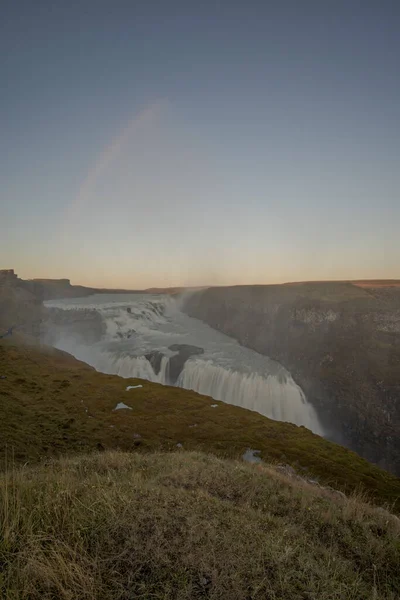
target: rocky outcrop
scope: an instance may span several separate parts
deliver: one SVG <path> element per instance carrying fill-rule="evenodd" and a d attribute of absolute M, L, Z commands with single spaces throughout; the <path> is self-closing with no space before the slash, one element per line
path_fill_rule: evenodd
<path fill-rule="evenodd" d="M 161 363 L 164 356 L 164 354 L 158 350 L 154 350 L 146 354 L 145 357 L 150 363 L 153 369 L 155 374 L 158 375 L 160 371 L 161 367 Z"/>
<path fill-rule="evenodd" d="M 13 269 L 2 269 L 0 273 L 0 335 L 11 328 L 16 332 L 26 334 L 44 339 L 49 343 L 53 343 L 60 332 L 67 327 L 74 333 L 79 333 L 90 344 L 99 338 L 100 325 L 93 311 L 83 311 L 79 318 L 75 315 L 60 311 L 48 309 L 43 306 L 43 301 L 52 298 L 86 296 L 94 291 L 90 288 L 84 288 L 80 286 L 71 286 L 69 279 L 51 280 L 21 280 Z"/>
<path fill-rule="evenodd" d="M 71 285 L 70 279 L 34 279 L 25 282 L 29 286 L 32 292 L 43 301 L 46 300 L 57 299 L 61 298 L 82 297 L 96 293 L 95 289 L 77 285 Z"/>
<path fill-rule="evenodd" d="M 38 298 L 42 301 L 54 299 L 83 297 L 99 293 L 137 293 L 136 291 L 123 289 L 117 290 L 112 290 L 104 288 L 94 288 L 71 284 L 70 280 L 66 278 L 56 279 L 52 279 L 44 278 L 40 279 L 22 280 L 17 277 L 12 269 L 7 270 L 0 270 L 0 284 L 6 280 L 9 282 L 13 280 L 15 285 L 17 281 Z"/>
<path fill-rule="evenodd" d="M 270 286 L 243 286 L 207 289 L 190 295 L 184 303 L 184 309 L 190 315 L 203 320 L 213 327 L 235 338 L 242 344 L 281 362 L 292 374 L 318 412 L 321 421 L 330 438 L 346 445 L 380 466 L 399 474 L 400 470 L 400 288 L 361 288 L 349 283 L 317 283 Z"/>
<path fill-rule="evenodd" d="M 184 367 L 185 362 L 192 356 L 202 354 L 204 353 L 204 349 L 196 346 L 184 344 L 174 344 L 168 347 L 170 350 L 176 353 L 170 358 L 169 365 L 169 379 L 171 384 L 175 384 L 180 374 Z"/>
<path fill-rule="evenodd" d="M 43 308 L 40 300 L 29 288 L 23 280 L 19 279 L 13 270 L 4 270 L 0 272 L 0 336 L 7 332 L 21 333 L 36 336 L 40 335 L 41 326 L 43 317 Z"/>
<path fill-rule="evenodd" d="M 196 346 L 185 344 L 174 344 L 168 347 L 174 354 L 169 357 L 167 378 L 170 385 L 175 385 L 184 367 L 186 361 L 192 356 L 202 354 L 204 353 L 204 349 Z M 157 350 L 153 350 L 145 355 L 145 357 L 150 363 L 156 375 L 158 375 L 161 369 L 162 359 L 167 355 Z"/>
<path fill-rule="evenodd" d="M 0 269 L 0 285 L 2 285 L 6 283 L 14 283 L 17 281 L 18 277 L 15 273 L 13 269 Z"/>
<path fill-rule="evenodd" d="M 55 343 L 59 335 L 70 334 L 90 344 L 99 340 L 104 332 L 104 326 L 98 314 L 93 311 L 86 310 L 80 311 L 80 314 L 65 314 L 65 311 L 61 311 L 45 308 L 42 302 L 52 299 L 84 297 L 97 293 L 135 293 L 127 290 L 113 290 L 92 288 L 76 285 L 72 285 L 69 279 L 40 279 L 24 280 L 20 279 L 13 269 L 0 269 L 0 336 L 11 330 L 39 338 L 50 344 Z M 134 334 L 133 330 L 125 336 L 128 337 Z"/>

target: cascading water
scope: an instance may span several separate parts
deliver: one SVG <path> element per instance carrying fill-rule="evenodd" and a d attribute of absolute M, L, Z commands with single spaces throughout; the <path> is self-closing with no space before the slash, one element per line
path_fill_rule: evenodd
<path fill-rule="evenodd" d="M 207 325 L 182 313 L 174 299 L 168 296 L 138 295 L 119 295 L 115 294 L 47 302 L 46 305 L 54 310 L 73 311 L 74 330 L 69 327 L 67 318 L 63 326 L 57 328 L 57 339 L 52 344 L 95 367 L 99 371 L 127 378 L 136 377 L 163 384 L 172 384 L 208 395 L 219 400 L 253 410 L 271 418 L 304 426 L 321 435 L 323 431 L 314 409 L 307 401 L 301 389 L 283 367 L 274 361 L 242 346 L 234 340 L 214 330 Z M 101 318 L 103 332 L 100 342 L 88 345 L 77 332 L 76 324 L 80 314 L 86 314 L 95 311 Z"/>
<path fill-rule="evenodd" d="M 297 424 L 302 424 L 308 428 L 316 431 L 317 427 L 316 415 L 312 406 L 307 402 L 301 389 L 295 383 L 289 374 L 282 377 L 271 375 L 264 377 L 256 374 L 244 375 L 238 372 L 233 372 L 212 364 L 208 361 L 192 360 L 187 362 L 178 380 L 178 385 L 183 388 L 195 390 L 202 394 L 209 395 L 216 399 L 252 410 L 276 420 L 293 422 Z"/>
<path fill-rule="evenodd" d="M 98 371 L 110 374 L 115 374 L 125 378 L 139 378 L 154 382 L 160 383 L 165 385 L 169 383 L 168 373 L 169 357 L 162 356 L 160 370 L 157 374 L 151 364 L 144 356 L 134 357 L 128 355 L 118 357 L 108 353 L 101 353 L 94 361 L 93 365 Z"/>

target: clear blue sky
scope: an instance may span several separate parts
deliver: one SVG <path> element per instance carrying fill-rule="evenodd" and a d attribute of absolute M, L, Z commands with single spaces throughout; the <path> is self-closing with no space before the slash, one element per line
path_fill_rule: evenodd
<path fill-rule="evenodd" d="M 279 282 L 292 280 L 400 277 L 400 1 L 380 0 L 206 1 L 126 1 L 6 0 L 0 10 L 0 268 L 14 268 L 23 277 L 69 277 L 74 283 L 122 287 Z"/>

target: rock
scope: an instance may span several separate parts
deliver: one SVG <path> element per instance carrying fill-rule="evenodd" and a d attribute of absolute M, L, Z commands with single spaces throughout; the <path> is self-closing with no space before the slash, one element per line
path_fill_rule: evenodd
<path fill-rule="evenodd" d="M 119 402 L 113 410 L 115 411 L 125 409 L 132 410 L 132 408 L 128 406 L 124 403 L 123 402 Z"/>
<path fill-rule="evenodd" d="M 160 352 L 156 350 L 146 354 L 145 357 L 150 363 L 156 375 L 158 375 L 160 371 L 162 358 L 165 356 Z"/>
<path fill-rule="evenodd" d="M 171 357 L 169 361 L 169 378 L 171 384 L 175 384 L 180 374 L 183 369 L 185 362 L 192 356 L 202 354 L 204 353 L 204 349 L 200 347 L 190 345 L 182 344 L 173 344 L 168 348 L 177 354 Z"/>
<path fill-rule="evenodd" d="M 320 486 L 319 482 L 317 480 L 308 478 L 303 479 L 308 483 L 312 485 L 319 486 Z"/>
<path fill-rule="evenodd" d="M 242 459 L 247 462 L 259 464 L 263 461 L 262 460 L 258 455 L 262 452 L 259 450 L 254 450 L 250 448 L 249 447 L 243 455 L 242 454 Z"/>

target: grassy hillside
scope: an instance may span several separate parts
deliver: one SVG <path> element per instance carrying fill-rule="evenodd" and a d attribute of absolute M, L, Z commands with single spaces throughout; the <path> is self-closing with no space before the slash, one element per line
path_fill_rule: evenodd
<path fill-rule="evenodd" d="M 44 458 L 69 453 L 79 453 L 94 449 L 118 449 L 132 451 L 176 451 L 178 443 L 186 450 L 211 452 L 224 457 L 238 458 L 249 448 L 259 450 L 264 461 L 283 462 L 294 466 L 299 473 L 315 477 L 322 483 L 345 492 L 361 491 L 380 504 L 387 503 L 395 509 L 399 509 L 400 480 L 366 461 L 345 448 L 318 437 L 305 428 L 270 420 L 256 413 L 222 403 L 189 391 L 138 380 L 128 380 L 109 375 L 101 374 L 67 354 L 45 347 L 21 345 L 4 339 L 0 343 L 0 378 L 0 405 L 0 460 L 3 465 L 7 455 L 17 463 L 32 463 Z M 132 409 L 114 410 L 120 401 Z M 127 384 L 143 387 L 126 391 Z"/>
<path fill-rule="evenodd" d="M 166 454 L 150 454 L 109 452 L 52 461 L 36 468 L 23 468 L 0 477 L 0 596 L 9 600 L 76 600 L 181 599 L 237 600 L 266 598 L 280 600 L 397 600 L 400 596 L 400 525 L 397 518 L 354 499 L 334 499 L 322 490 L 300 482 L 293 482 L 270 467 L 248 465 L 203 454 L 183 452 Z"/>

